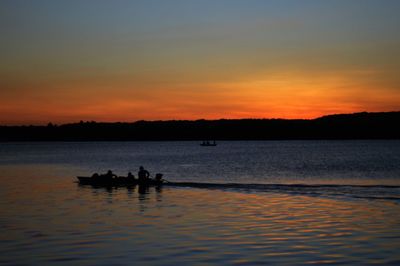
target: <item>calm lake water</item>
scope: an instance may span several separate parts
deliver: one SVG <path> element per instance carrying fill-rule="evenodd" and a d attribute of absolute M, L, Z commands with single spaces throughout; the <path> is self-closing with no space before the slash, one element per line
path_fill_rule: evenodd
<path fill-rule="evenodd" d="M 202 147 L 196 142 L 94 142 L 72 143 L 65 142 L 19 143 L 0 143 L 0 176 L 2 183 L 0 190 L 0 265 L 17 265 L 62 264 L 69 265 L 192 265 L 324 264 L 400 264 L 400 141 L 239 141 L 234 142 L 219 142 L 217 147 Z M 141 164 L 153 174 L 161 172 L 167 180 L 178 182 L 194 182 L 193 186 L 183 187 L 166 186 L 139 191 L 138 187 L 126 188 L 95 188 L 78 185 L 75 181 L 77 175 L 90 175 L 94 172 L 104 172 L 109 169 L 120 175 L 126 175 L 129 170 L 136 174 Z M 202 186 L 197 183 L 209 183 Z"/>

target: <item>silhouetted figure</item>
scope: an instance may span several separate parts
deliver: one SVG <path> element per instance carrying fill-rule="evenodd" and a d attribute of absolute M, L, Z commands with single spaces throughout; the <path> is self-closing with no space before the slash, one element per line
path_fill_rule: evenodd
<path fill-rule="evenodd" d="M 128 179 L 133 180 L 136 178 L 134 176 L 130 171 L 127 176 Z"/>
<path fill-rule="evenodd" d="M 150 173 L 146 170 L 145 170 L 143 166 L 140 166 L 138 174 L 138 178 L 139 182 L 145 182 L 149 180 Z"/>
<path fill-rule="evenodd" d="M 105 179 L 108 180 L 113 180 L 111 179 L 118 177 L 110 170 L 108 170 L 106 174 L 104 176 Z"/>
<path fill-rule="evenodd" d="M 98 179 L 99 178 L 99 174 L 98 173 L 94 173 L 92 176 L 92 178 L 94 178 Z"/>

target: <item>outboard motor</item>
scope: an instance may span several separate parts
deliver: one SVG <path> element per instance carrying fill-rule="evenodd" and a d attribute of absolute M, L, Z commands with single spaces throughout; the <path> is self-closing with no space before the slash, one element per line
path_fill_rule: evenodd
<path fill-rule="evenodd" d="M 155 176 L 155 180 L 157 181 L 161 181 L 162 179 L 163 174 L 159 173 L 158 172 Z"/>

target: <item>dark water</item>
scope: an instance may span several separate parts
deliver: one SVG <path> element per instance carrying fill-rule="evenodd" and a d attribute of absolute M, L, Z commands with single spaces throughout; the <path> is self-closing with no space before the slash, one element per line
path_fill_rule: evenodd
<path fill-rule="evenodd" d="M 269 141 L 263 142 L 220 142 L 217 147 L 201 147 L 195 142 L 30 143 L 2 143 L 0 147 L 0 177 L 3 184 L 0 188 L 0 264 L 11 265 L 62 264 L 73 265 L 104 265 L 249 264 L 400 264 L 400 141 Z M 122 176 L 129 171 L 136 173 L 139 165 L 144 165 L 151 173 L 162 172 L 169 181 L 188 182 L 185 186 L 168 186 L 140 191 L 138 187 L 126 188 L 96 188 L 80 186 L 74 182 L 76 175 L 86 175 L 111 169 Z"/>
<path fill-rule="evenodd" d="M 50 165 L 63 168 L 69 168 L 71 174 L 90 174 L 96 171 L 104 171 L 111 169 L 124 176 L 129 171 L 136 173 L 139 165 L 144 165 L 152 172 L 163 172 L 168 179 L 173 181 L 258 183 L 289 184 L 370 184 L 385 185 L 400 184 L 400 141 L 265 141 L 241 142 L 220 142 L 217 147 L 201 147 L 195 142 L 94 142 L 70 143 L 66 142 L 46 143 L 8 143 L 0 145 L 0 165 Z M 61 175 L 67 176 L 62 170 Z"/>

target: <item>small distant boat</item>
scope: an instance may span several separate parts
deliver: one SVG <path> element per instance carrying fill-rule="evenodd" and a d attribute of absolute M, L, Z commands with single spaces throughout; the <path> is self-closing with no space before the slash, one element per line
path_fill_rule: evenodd
<path fill-rule="evenodd" d="M 217 146 L 217 144 L 215 140 L 213 142 L 205 141 L 204 141 L 199 145 L 202 146 Z"/>

